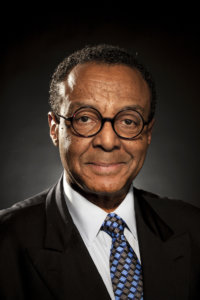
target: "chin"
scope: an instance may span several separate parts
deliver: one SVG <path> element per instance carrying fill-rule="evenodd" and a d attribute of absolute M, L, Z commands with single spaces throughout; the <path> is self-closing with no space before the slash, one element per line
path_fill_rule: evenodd
<path fill-rule="evenodd" d="M 122 183 L 119 179 L 117 183 L 115 179 L 114 183 L 113 181 L 106 180 L 108 181 L 99 181 L 101 182 L 96 181 L 94 186 L 94 180 L 91 184 L 87 183 L 84 184 L 84 190 L 86 191 L 87 188 L 87 192 L 91 192 L 91 193 L 104 195 L 117 194 L 123 192 L 128 189 L 129 189 L 131 182 L 131 180 L 129 183 L 127 182 Z M 120 184 L 118 183 L 120 182 Z"/>

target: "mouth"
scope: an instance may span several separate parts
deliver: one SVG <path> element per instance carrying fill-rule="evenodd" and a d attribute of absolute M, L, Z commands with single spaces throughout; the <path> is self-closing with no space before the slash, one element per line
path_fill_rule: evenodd
<path fill-rule="evenodd" d="M 85 165 L 87 165 L 91 168 L 93 172 L 99 175 L 111 175 L 116 173 L 120 171 L 120 169 L 126 164 L 123 162 L 114 162 L 110 163 L 106 162 L 90 162 Z"/>

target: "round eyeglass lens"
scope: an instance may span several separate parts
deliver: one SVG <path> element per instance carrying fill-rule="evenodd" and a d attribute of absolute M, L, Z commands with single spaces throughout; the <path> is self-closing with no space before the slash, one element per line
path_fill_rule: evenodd
<path fill-rule="evenodd" d="M 115 119 L 114 126 L 116 133 L 120 136 L 126 138 L 133 138 L 137 136 L 142 130 L 144 125 L 143 124 L 143 120 L 141 116 L 137 111 L 131 110 L 126 110 L 118 113 Z"/>
<path fill-rule="evenodd" d="M 73 127 L 75 131 L 79 134 L 83 136 L 89 136 L 93 135 L 98 132 L 101 127 L 101 117 L 99 113 L 94 109 L 90 108 L 83 108 L 76 111 L 76 112 L 73 117 Z"/>

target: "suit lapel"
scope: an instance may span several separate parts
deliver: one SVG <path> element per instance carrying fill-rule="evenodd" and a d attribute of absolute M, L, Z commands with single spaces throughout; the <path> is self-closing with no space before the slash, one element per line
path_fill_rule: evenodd
<path fill-rule="evenodd" d="M 189 285 L 188 287 L 189 281 L 190 251 L 189 237 L 187 233 L 174 233 L 170 227 L 158 214 L 152 205 L 152 201 L 141 195 L 139 191 L 135 190 L 135 204 L 136 218 L 139 242 L 143 270 L 144 290 L 144 300 L 152 300 L 159 299 L 166 300 L 171 299 L 176 300 L 180 299 L 184 300 L 188 299 Z"/>
<path fill-rule="evenodd" d="M 72 220 L 63 197 L 62 184 L 62 177 L 56 187 L 52 188 L 47 196 L 46 205 L 46 234 L 44 244 L 37 247 L 30 247 L 27 251 L 33 265 L 46 286 L 51 292 L 53 297 L 59 300 L 68 298 L 73 299 L 99 299 L 110 300 L 109 295 L 101 278 Z M 136 220 L 143 271 L 144 285 L 144 300 L 151 300 L 159 299 L 166 300 L 171 299 L 176 300 L 180 299 L 184 300 L 188 299 L 189 286 L 190 248 L 189 237 L 187 233 L 181 232 L 173 232 L 170 226 L 162 217 L 162 213 L 159 212 L 153 200 L 135 189 L 135 204 Z"/>
<path fill-rule="evenodd" d="M 56 299 L 102 299 L 109 300 L 110 298 L 105 286 L 87 250 L 76 228 L 73 223 L 62 194 L 62 178 L 56 188 L 52 188 L 47 197 L 46 214 L 46 235 L 44 247 L 33 247 L 28 249 L 28 254 L 34 266 L 49 290 Z"/>

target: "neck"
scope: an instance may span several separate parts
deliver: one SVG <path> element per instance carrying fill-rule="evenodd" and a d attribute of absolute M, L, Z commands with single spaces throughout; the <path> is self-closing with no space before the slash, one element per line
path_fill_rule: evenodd
<path fill-rule="evenodd" d="M 70 186 L 76 191 L 89 201 L 94 204 L 96 205 L 108 213 L 113 212 L 122 202 L 126 196 L 129 190 L 130 186 L 129 186 L 124 189 L 111 194 L 107 193 L 100 193 L 91 191 L 85 188 L 86 189 L 81 188 L 79 185 L 71 183 Z"/>

